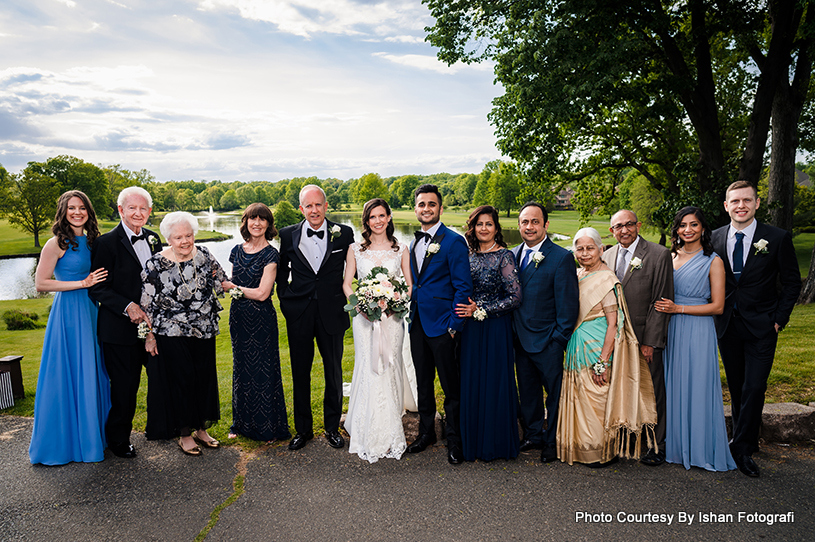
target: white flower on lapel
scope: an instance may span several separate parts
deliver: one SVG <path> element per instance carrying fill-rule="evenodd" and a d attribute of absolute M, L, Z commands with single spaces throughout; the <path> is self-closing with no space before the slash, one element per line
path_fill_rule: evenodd
<path fill-rule="evenodd" d="M 428 255 L 436 254 L 440 249 L 440 245 L 438 242 L 434 242 L 429 244 L 427 248 L 426 253 Z"/>
<path fill-rule="evenodd" d="M 535 264 L 535 268 L 537 268 L 539 264 L 543 261 L 545 257 L 543 253 L 537 251 L 535 252 L 534 252 L 531 258 L 533 263 Z"/>
<path fill-rule="evenodd" d="M 332 240 L 336 240 L 341 234 L 341 229 L 339 225 L 333 225 L 330 231 Z"/>
<path fill-rule="evenodd" d="M 148 243 L 153 247 L 155 247 L 158 243 L 159 245 L 159 240 L 156 236 L 152 235 L 149 235 L 147 239 Z"/>
<path fill-rule="evenodd" d="M 752 244 L 756 250 L 755 255 L 768 253 L 768 241 L 763 238 Z"/>
<path fill-rule="evenodd" d="M 630 263 L 630 267 L 631 271 L 635 270 L 643 268 L 642 267 L 642 260 L 638 257 L 633 257 Z"/>
<path fill-rule="evenodd" d="M 484 309 L 479 307 L 473 313 L 473 318 L 478 321 L 482 321 L 486 319 L 487 317 L 487 313 Z"/>

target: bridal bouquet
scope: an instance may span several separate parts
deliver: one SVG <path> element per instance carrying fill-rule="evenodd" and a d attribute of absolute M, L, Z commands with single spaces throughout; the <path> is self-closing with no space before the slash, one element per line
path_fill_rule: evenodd
<path fill-rule="evenodd" d="M 400 318 L 404 318 L 409 311 L 410 302 L 407 284 L 403 277 L 391 275 L 385 267 L 374 267 L 367 276 L 359 280 L 357 290 L 349 298 L 349 303 L 343 308 L 348 312 L 358 312 L 364 314 L 371 322 L 380 320 L 383 313 L 387 315 L 393 314 Z"/>

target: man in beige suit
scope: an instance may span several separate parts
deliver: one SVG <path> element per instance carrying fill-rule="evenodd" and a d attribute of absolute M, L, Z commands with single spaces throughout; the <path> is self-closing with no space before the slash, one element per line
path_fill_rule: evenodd
<path fill-rule="evenodd" d="M 661 298 L 673 299 L 673 268 L 669 250 L 661 245 L 647 241 L 638 235 L 641 225 L 634 212 L 627 210 L 621 210 L 612 216 L 610 231 L 619 243 L 603 253 L 603 262 L 616 273 L 621 282 L 631 317 L 632 325 L 640 345 L 640 354 L 648 364 L 653 382 L 657 409 L 658 422 L 655 431 L 657 448 L 648 450 L 641 460 L 645 465 L 656 466 L 664 464 L 666 429 L 665 424 L 666 400 L 662 354 L 666 343 L 668 315 L 655 311 L 654 304 Z"/>

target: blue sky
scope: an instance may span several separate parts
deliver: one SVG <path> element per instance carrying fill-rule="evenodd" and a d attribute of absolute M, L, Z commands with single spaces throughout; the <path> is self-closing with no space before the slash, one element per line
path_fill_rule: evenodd
<path fill-rule="evenodd" d="M 373 171 L 385 176 L 413 173 L 479 172 L 487 161 L 500 158 L 487 117 L 492 99 L 500 93 L 489 65 L 447 67 L 435 58 L 436 51 L 424 41 L 424 28 L 434 22 L 420 1 L 332 0 L 91 0 L 3 0 L 0 4 L 0 164 L 15 173 L 30 162 L 66 153 L 103 166 L 117 164 L 130 170 L 148 169 L 159 180 L 276 180 L 297 176 L 352 178 Z"/>

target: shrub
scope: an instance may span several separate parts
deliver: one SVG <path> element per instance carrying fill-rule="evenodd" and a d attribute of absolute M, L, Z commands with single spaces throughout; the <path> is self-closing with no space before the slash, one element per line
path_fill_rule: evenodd
<path fill-rule="evenodd" d="M 5 322 L 8 330 L 30 330 L 45 327 L 45 323 L 39 322 L 39 315 L 35 313 L 30 313 L 17 309 L 7 310 L 3 315 L 3 319 Z"/>

